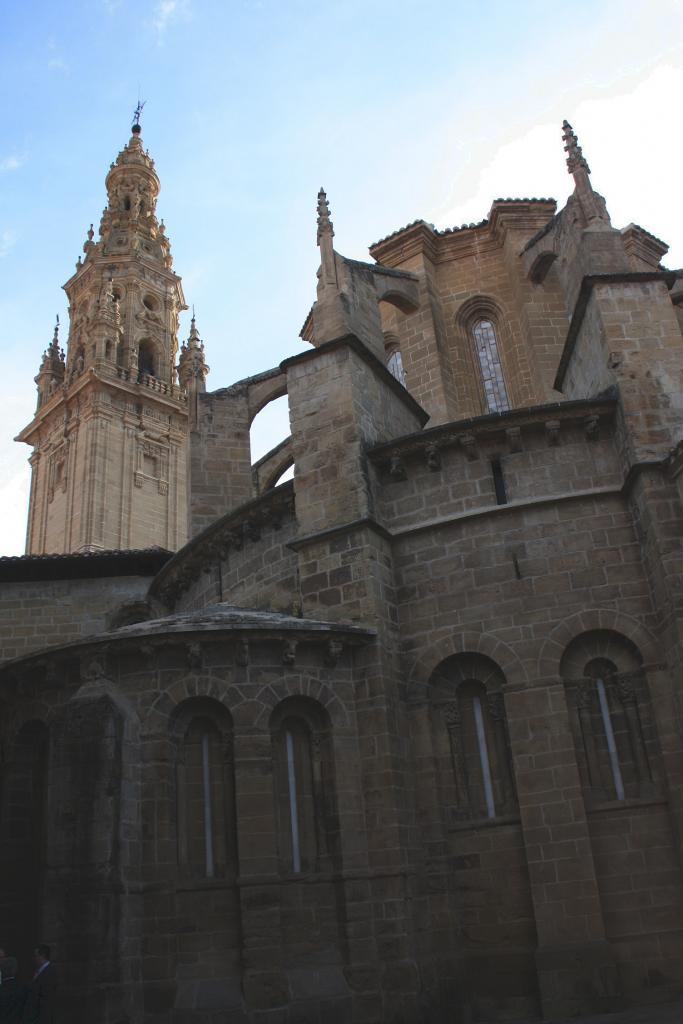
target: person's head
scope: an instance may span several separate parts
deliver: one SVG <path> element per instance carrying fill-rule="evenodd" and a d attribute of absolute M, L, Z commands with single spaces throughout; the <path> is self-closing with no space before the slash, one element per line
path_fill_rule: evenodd
<path fill-rule="evenodd" d="M 50 946 L 43 944 L 38 944 L 34 950 L 34 959 L 38 966 L 39 966 L 50 960 Z"/>
<path fill-rule="evenodd" d="M 0 972 L 3 982 L 16 977 L 18 968 L 18 963 L 15 957 L 6 956 L 3 949 L 0 958 Z"/>

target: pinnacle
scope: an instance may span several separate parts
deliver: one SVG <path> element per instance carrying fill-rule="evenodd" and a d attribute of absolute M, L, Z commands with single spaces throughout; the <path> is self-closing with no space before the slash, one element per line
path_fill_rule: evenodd
<path fill-rule="evenodd" d="M 590 169 L 588 164 L 582 153 L 582 149 L 579 145 L 577 136 L 573 129 L 571 124 L 565 119 L 563 122 L 563 134 L 564 148 L 567 155 L 567 167 L 570 174 L 574 174 L 577 170 L 581 169 L 590 175 Z"/>
<path fill-rule="evenodd" d="M 318 227 L 317 236 L 317 242 L 320 246 L 322 236 L 326 235 L 330 237 L 334 237 L 334 230 L 330 215 L 329 205 L 325 191 L 321 186 L 318 194 L 317 211 L 318 215 L 317 222 Z"/>

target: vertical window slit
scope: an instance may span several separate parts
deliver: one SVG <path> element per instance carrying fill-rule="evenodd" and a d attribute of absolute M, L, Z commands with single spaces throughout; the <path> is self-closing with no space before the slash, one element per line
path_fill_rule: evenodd
<path fill-rule="evenodd" d="M 612 723 L 610 715 L 606 689 L 602 678 L 597 678 L 596 682 L 601 716 L 606 738 L 610 762 L 617 798 L 622 802 L 625 798 L 625 792 Z"/>
<path fill-rule="evenodd" d="M 497 505 L 502 505 L 508 503 L 504 476 L 500 459 L 495 458 L 491 460 L 491 466 L 493 478 L 496 499 Z"/>
<path fill-rule="evenodd" d="M 288 784 L 292 846 L 292 867 L 294 873 L 301 873 L 301 862 L 297 797 L 295 761 L 294 754 L 294 740 L 291 732 L 287 730 L 285 738 L 286 742 L 287 766 Z"/>
<path fill-rule="evenodd" d="M 487 814 L 488 818 L 495 818 L 495 808 L 490 767 L 481 698 L 476 695 L 473 699 L 473 707 L 477 739 L 477 743 L 482 774 Z"/>
<path fill-rule="evenodd" d="M 202 772 L 204 816 L 205 863 L 206 877 L 210 878 L 214 877 L 213 836 L 212 801 L 210 763 L 210 736 L 206 733 L 202 733 Z"/>

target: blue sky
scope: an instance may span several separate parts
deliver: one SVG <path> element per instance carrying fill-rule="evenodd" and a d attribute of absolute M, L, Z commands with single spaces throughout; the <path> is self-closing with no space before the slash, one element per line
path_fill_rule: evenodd
<path fill-rule="evenodd" d="M 683 92 L 683 7 L 680 0 L 469 3 L 458 0 L 318 0 L 223 0 L 60 0 L 3 4 L 0 16 L 0 88 L 4 128 L 0 143 L 0 317 L 5 389 L 0 435 L 0 496 L 5 516 L 3 554 L 23 550 L 28 449 L 10 440 L 31 417 L 35 403 L 34 376 L 57 314 L 67 320 L 62 283 L 71 275 L 91 220 L 97 225 L 105 201 L 104 178 L 110 162 L 127 140 L 138 91 L 146 101 L 142 137 L 155 160 L 162 185 L 158 211 L 164 217 L 187 300 L 195 305 L 215 389 L 274 365 L 301 347 L 297 334 L 316 291 L 315 201 L 321 183 L 329 194 L 339 251 L 362 260 L 370 243 L 418 216 L 444 227 L 483 218 L 496 195 L 552 195 L 563 203 L 569 191 L 559 126 L 565 116 L 573 123 L 617 227 L 634 220 L 671 243 L 668 266 L 683 266 L 683 216 L 679 193 L 683 150 L 676 115 Z M 260 424 L 259 449 L 278 442 L 286 427 L 282 409 Z"/>

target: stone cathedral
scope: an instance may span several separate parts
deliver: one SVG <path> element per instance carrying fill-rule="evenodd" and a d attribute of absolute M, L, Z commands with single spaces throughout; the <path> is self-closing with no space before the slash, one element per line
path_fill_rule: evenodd
<path fill-rule="evenodd" d="M 63 1019 L 75 1024 L 455 1024 L 549 1019 L 676 1002 L 683 993 L 683 271 L 663 267 L 667 245 L 639 226 L 614 227 L 571 126 L 564 122 L 564 146 L 575 190 L 562 210 L 550 199 L 496 199 L 485 221 L 444 230 L 418 219 L 371 246 L 369 263 L 336 252 L 327 196 L 318 194 L 318 294 L 301 332 L 310 348 L 257 375 L 209 393 L 204 348 L 193 318 L 190 338 L 178 349 L 178 313 L 187 307 L 156 205 L 160 183 L 138 125 L 106 176 L 107 207 L 65 287 L 70 307 L 65 354 L 57 331 L 40 364 L 36 415 L 18 438 L 33 448 L 27 555 L 0 560 L 0 944 L 27 965 L 32 945 L 49 942 L 59 971 Z M 249 425 L 264 405 L 287 394 L 291 435 L 259 461 L 250 456 Z"/>

